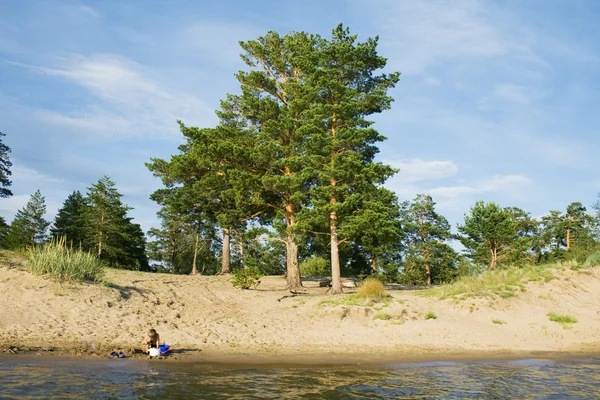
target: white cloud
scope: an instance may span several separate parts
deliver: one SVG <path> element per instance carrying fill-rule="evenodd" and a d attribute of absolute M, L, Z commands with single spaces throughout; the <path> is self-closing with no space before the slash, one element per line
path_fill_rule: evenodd
<path fill-rule="evenodd" d="M 496 175 L 488 179 L 477 184 L 471 185 L 438 187 L 425 191 L 435 197 L 454 198 L 463 196 L 496 192 L 512 192 L 528 186 L 531 184 L 531 180 L 525 176 L 521 175 Z"/>
<path fill-rule="evenodd" d="M 73 128 L 80 131 L 91 130 L 113 137 L 168 137 L 177 132 L 176 119 L 183 119 L 190 123 L 215 119 L 213 110 L 203 101 L 192 95 L 169 89 L 167 83 L 161 84 L 160 79 L 147 68 L 126 58 L 115 55 L 100 54 L 89 57 L 79 55 L 58 59 L 55 67 L 29 67 L 48 75 L 65 78 L 77 85 L 85 88 L 100 100 L 96 105 L 93 101 L 70 114 L 65 114 L 48 110 L 41 110 L 38 114 L 44 121 Z"/>
<path fill-rule="evenodd" d="M 392 178 L 398 183 L 408 183 L 426 180 L 432 180 L 450 177 L 458 172 L 458 167 L 453 161 L 426 161 L 419 159 L 413 159 L 405 161 L 397 160 L 389 160 L 384 162 L 395 168 L 399 168 L 401 171 Z"/>
<path fill-rule="evenodd" d="M 472 0 L 465 0 L 458 2 L 449 0 L 405 1 L 385 0 L 375 7 L 371 4 L 366 8 L 375 11 L 385 33 L 382 37 L 382 44 L 396 51 L 398 60 L 395 64 L 405 73 L 421 73 L 428 66 L 440 59 L 475 56 L 491 57 L 502 56 L 512 51 L 523 51 L 492 23 L 500 14 L 490 12 L 489 3 Z"/>

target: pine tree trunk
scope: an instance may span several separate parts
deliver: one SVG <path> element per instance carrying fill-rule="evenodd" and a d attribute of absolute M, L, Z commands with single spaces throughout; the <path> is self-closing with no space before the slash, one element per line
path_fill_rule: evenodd
<path fill-rule="evenodd" d="M 371 265 L 372 271 L 375 275 L 378 271 L 377 262 L 377 257 L 374 255 L 372 255 Z"/>
<path fill-rule="evenodd" d="M 230 262 L 230 229 L 223 229 L 223 235 L 222 258 L 222 267 L 221 274 L 227 274 L 231 273 Z"/>
<path fill-rule="evenodd" d="M 566 237 L 566 241 L 567 251 L 571 250 L 570 249 L 571 239 L 571 229 L 569 226 L 567 229 Z"/>
<path fill-rule="evenodd" d="M 296 224 L 293 205 L 288 203 L 286 206 L 286 222 L 287 226 L 286 235 L 286 278 L 287 282 L 286 289 L 293 289 L 302 287 L 302 284 L 300 275 L 298 253 L 298 246 L 295 240 L 294 227 L 295 229 Z"/>
<path fill-rule="evenodd" d="M 286 276 L 287 282 L 286 289 L 293 289 L 302 287 L 301 279 L 300 275 L 298 257 L 298 247 L 295 241 L 294 236 L 292 232 L 288 231 L 287 235 L 286 246 Z"/>
<path fill-rule="evenodd" d="M 431 286 L 431 270 L 429 265 L 427 264 L 425 265 L 426 273 L 426 282 L 428 286 Z"/>
<path fill-rule="evenodd" d="M 103 238 L 103 234 L 102 230 L 104 227 L 104 213 L 102 213 L 101 216 L 99 238 L 98 249 L 97 258 L 99 259 L 101 258 L 102 250 Z"/>
<path fill-rule="evenodd" d="M 242 232 L 238 232 L 236 236 L 237 236 L 237 241 L 236 246 L 238 249 L 240 264 L 243 268 L 244 266 L 244 251 L 243 234 Z"/>
<path fill-rule="evenodd" d="M 332 273 L 332 283 L 331 294 L 342 294 L 341 275 L 339 257 L 338 239 L 337 230 L 337 217 L 335 212 L 330 212 L 330 238 Z"/>
<path fill-rule="evenodd" d="M 494 246 L 494 248 L 490 249 L 491 255 L 490 269 L 494 269 L 496 267 L 497 263 L 497 250 Z"/>
<path fill-rule="evenodd" d="M 98 249 L 97 258 L 99 259 L 101 258 L 102 250 L 103 241 L 102 232 L 100 232 L 99 242 L 98 245 Z"/>
<path fill-rule="evenodd" d="M 196 234 L 196 235 L 194 251 L 193 264 L 192 272 L 191 273 L 192 275 L 196 275 L 198 273 L 197 270 L 197 257 L 199 241 L 199 233 Z"/>

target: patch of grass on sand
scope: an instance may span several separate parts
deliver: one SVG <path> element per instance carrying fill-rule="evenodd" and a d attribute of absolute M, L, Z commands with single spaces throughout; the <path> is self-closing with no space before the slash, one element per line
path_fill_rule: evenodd
<path fill-rule="evenodd" d="M 507 322 L 499 319 L 492 319 L 492 323 L 496 324 L 501 325 L 507 324 Z"/>
<path fill-rule="evenodd" d="M 377 279 L 373 278 L 368 278 L 362 282 L 362 284 L 358 287 L 357 294 L 358 297 L 364 299 L 381 300 L 389 296 L 388 295 L 382 282 Z"/>
<path fill-rule="evenodd" d="M 383 308 L 391 303 L 392 297 L 389 295 L 381 299 L 362 298 L 355 294 L 341 294 L 343 295 L 330 296 L 316 304 L 319 306 L 337 306 L 341 305 L 350 306 L 372 306 L 375 304 L 382 304 Z"/>
<path fill-rule="evenodd" d="M 562 267 L 562 264 L 549 264 L 547 265 L 531 265 L 519 267 L 515 266 L 503 269 L 489 270 L 477 276 L 465 276 L 452 283 L 429 289 L 420 291 L 416 294 L 429 297 L 437 297 L 441 299 L 450 298 L 489 297 L 499 297 L 505 299 L 513 297 L 520 291 L 525 291 L 524 283 L 531 282 L 542 281 L 547 282 L 556 278 L 552 270 L 558 268 Z"/>
<path fill-rule="evenodd" d="M 392 315 L 388 313 L 381 312 L 374 315 L 373 318 L 375 320 L 388 320 L 392 319 Z"/>
<path fill-rule="evenodd" d="M 569 315 L 562 315 L 552 312 L 551 312 L 547 314 L 547 315 L 550 321 L 556 322 L 561 324 L 564 328 L 568 328 L 570 323 L 571 324 L 576 323 L 578 322 L 577 318 L 574 317 Z"/>
<path fill-rule="evenodd" d="M 50 275 L 60 281 L 92 281 L 96 282 L 100 281 L 103 274 L 103 266 L 98 260 L 95 255 L 67 245 L 64 238 L 54 239 L 44 245 L 33 247 L 27 251 L 27 266 L 29 271 L 36 275 Z"/>
<path fill-rule="evenodd" d="M 431 311 L 426 314 L 424 319 L 426 320 L 433 319 L 437 319 L 437 315 L 433 312 L 432 313 Z"/>

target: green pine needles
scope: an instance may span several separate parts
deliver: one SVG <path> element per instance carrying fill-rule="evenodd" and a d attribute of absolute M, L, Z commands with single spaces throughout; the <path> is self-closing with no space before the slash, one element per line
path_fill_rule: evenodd
<path fill-rule="evenodd" d="M 101 279 L 103 272 L 103 267 L 95 255 L 72 247 L 66 244 L 66 240 L 63 236 L 62 238 L 54 239 L 41 246 L 31 247 L 27 252 L 28 266 L 29 271 L 36 275 L 49 275 L 60 281 L 70 281 L 77 282 L 88 281 L 97 282 Z"/>

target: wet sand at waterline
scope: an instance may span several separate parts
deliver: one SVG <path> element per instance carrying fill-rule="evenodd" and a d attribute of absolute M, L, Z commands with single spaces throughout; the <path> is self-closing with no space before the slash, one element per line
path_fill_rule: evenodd
<path fill-rule="evenodd" d="M 390 300 L 385 304 L 360 305 L 336 304 L 338 297 L 327 295 L 327 288 L 319 288 L 317 282 L 307 282 L 302 294 L 294 296 L 286 290 L 284 277 L 263 277 L 257 290 L 243 290 L 232 287 L 229 276 L 183 276 L 107 270 L 105 276 L 106 284 L 60 284 L 50 278 L 33 276 L 20 265 L 1 264 L 0 269 L 0 351 L 5 356 L 16 357 L 13 353 L 42 357 L 47 354 L 59 354 L 70 357 L 105 358 L 113 351 L 124 351 L 128 357 L 146 357 L 138 352 L 145 334 L 151 326 L 176 350 L 167 359 L 185 361 L 330 363 L 515 358 L 543 358 L 600 353 L 600 267 L 578 271 L 555 271 L 558 278 L 548 282 L 529 282 L 523 291 L 508 300 L 495 297 L 458 300 L 419 296 L 419 290 L 403 290 L 398 286 L 389 288 Z M 566 327 L 547 318 L 550 312 L 575 316 L 579 321 Z M 435 314 L 436 319 L 424 319 L 429 312 Z M 351 294 L 355 289 L 345 288 Z"/>

